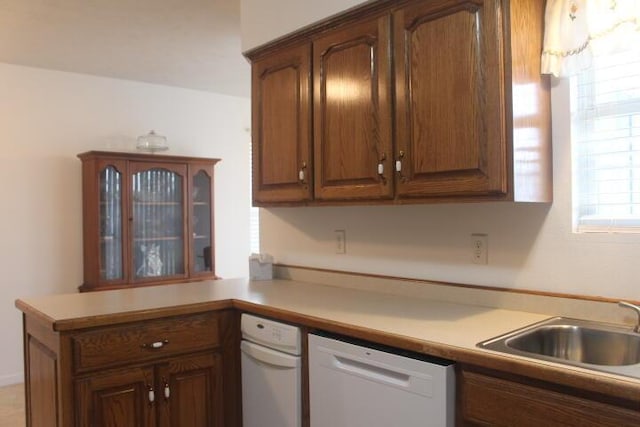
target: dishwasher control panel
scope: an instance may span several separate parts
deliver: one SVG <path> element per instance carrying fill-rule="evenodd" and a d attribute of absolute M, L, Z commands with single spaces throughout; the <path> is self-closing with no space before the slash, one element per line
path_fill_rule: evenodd
<path fill-rule="evenodd" d="M 244 313 L 241 317 L 241 329 L 243 339 L 291 354 L 297 355 L 301 355 L 301 333 L 298 327 Z"/>

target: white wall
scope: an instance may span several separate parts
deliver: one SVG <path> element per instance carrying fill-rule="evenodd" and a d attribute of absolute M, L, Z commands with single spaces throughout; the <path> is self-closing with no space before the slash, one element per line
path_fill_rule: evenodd
<path fill-rule="evenodd" d="M 360 0 L 273 0 L 266 1 L 261 0 L 241 0 L 241 18 L 242 52 L 246 51 L 261 45 L 267 42 L 292 32 L 300 28 L 364 2 Z"/>
<path fill-rule="evenodd" d="M 274 255 L 276 262 L 288 264 L 451 282 L 640 300 L 640 235 L 573 234 L 571 224 L 571 170 L 568 91 L 566 82 L 556 82 L 552 91 L 554 162 L 554 201 L 553 205 L 498 203 L 397 206 L 285 208 L 261 210 L 261 250 Z M 283 34 L 360 2 L 334 0 L 323 15 L 316 1 L 271 0 L 268 5 L 256 0 L 242 0 L 243 48 L 265 43 L 281 30 Z M 471 264 L 470 233 L 487 233 L 489 237 L 489 265 Z M 346 229 L 347 255 L 335 255 L 333 233 L 335 229 Z M 282 10 L 296 10 L 285 24 L 281 22 Z"/>
<path fill-rule="evenodd" d="M 249 253 L 249 145 L 250 101 L 246 99 L 190 90 L 10 65 L 0 63 L 0 257 L 2 269 L 0 292 L 0 334 L 3 338 L 4 350 L 0 354 L 0 385 L 21 381 L 23 368 L 20 312 L 13 307 L 15 298 L 44 294 L 74 292 L 82 281 L 81 163 L 75 156 L 81 152 L 96 149 L 130 150 L 134 147 L 136 137 L 153 129 L 167 136 L 170 146 L 168 153 L 222 158 L 215 171 L 216 258 L 217 274 L 226 278 L 247 275 L 247 257 Z"/>

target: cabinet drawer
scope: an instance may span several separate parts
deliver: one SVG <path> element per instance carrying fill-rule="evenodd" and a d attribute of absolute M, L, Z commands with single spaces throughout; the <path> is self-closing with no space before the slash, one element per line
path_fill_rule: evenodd
<path fill-rule="evenodd" d="M 218 345 L 220 332 L 216 313 L 204 313 L 195 315 L 146 321 L 124 325 L 97 329 L 75 335 L 72 338 L 74 357 L 74 368 L 76 372 L 86 371 L 91 369 L 115 366 L 125 363 L 129 364 L 177 354 L 213 348 Z"/>
<path fill-rule="evenodd" d="M 459 414 L 465 423 L 498 426 L 578 426 L 582 427 L 623 426 L 640 425 L 640 412 L 563 393 L 470 372 L 463 371 L 461 380 L 460 402 L 461 410 Z"/>

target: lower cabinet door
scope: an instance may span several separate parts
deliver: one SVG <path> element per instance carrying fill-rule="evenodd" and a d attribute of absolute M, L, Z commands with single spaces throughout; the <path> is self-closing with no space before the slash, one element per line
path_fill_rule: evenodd
<path fill-rule="evenodd" d="M 155 410 L 157 393 L 154 387 L 154 371 L 152 367 L 144 367 L 140 368 L 130 368 L 84 379 L 76 380 L 76 390 L 77 426 L 86 427 L 152 427 L 156 425 Z"/>
<path fill-rule="evenodd" d="M 222 376 L 220 360 L 218 354 L 204 354 L 196 356 L 189 356 L 172 359 L 165 364 L 157 365 L 157 371 L 156 381 L 159 390 L 158 405 L 158 427 L 200 427 L 223 426 L 224 422 L 223 413 Z"/>
<path fill-rule="evenodd" d="M 462 425 L 482 425 L 512 427 L 510 426 L 525 427 L 553 426 L 574 427 L 615 427 L 640 425 L 640 411 L 621 407 L 558 391 L 520 383 L 463 370 L 458 376 L 459 413 Z"/>

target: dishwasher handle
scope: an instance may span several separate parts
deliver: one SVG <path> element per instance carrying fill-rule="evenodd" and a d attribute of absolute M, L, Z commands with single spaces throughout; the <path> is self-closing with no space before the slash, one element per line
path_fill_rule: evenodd
<path fill-rule="evenodd" d="M 241 351 L 249 357 L 257 361 L 277 368 L 286 369 L 295 369 L 301 366 L 301 357 L 288 354 L 278 351 L 244 340 L 241 343 Z"/>
<path fill-rule="evenodd" d="M 334 354 L 333 357 L 333 365 L 335 369 L 355 374 L 377 382 L 385 383 L 391 385 L 402 387 L 408 387 L 409 385 L 410 376 L 405 373 L 399 372 L 379 366 L 377 366 L 361 361 L 348 358 Z"/>
<path fill-rule="evenodd" d="M 319 345 L 312 348 L 314 362 L 323 367 L 338 372 L 357 377 L 408 392 L 431 398 L 434 396 L 434 377 L 426 370 L 412 368 L 386 360 L 380 360 L 376 355 L 366 356 L 358 355 L 348 352 L 329 348 Z M 402 359 L 404 358 L 394 355 L 387 355 L 387 357 Z M 419 362 L 422 367 L 431 365 L 425 362 Z"/>

